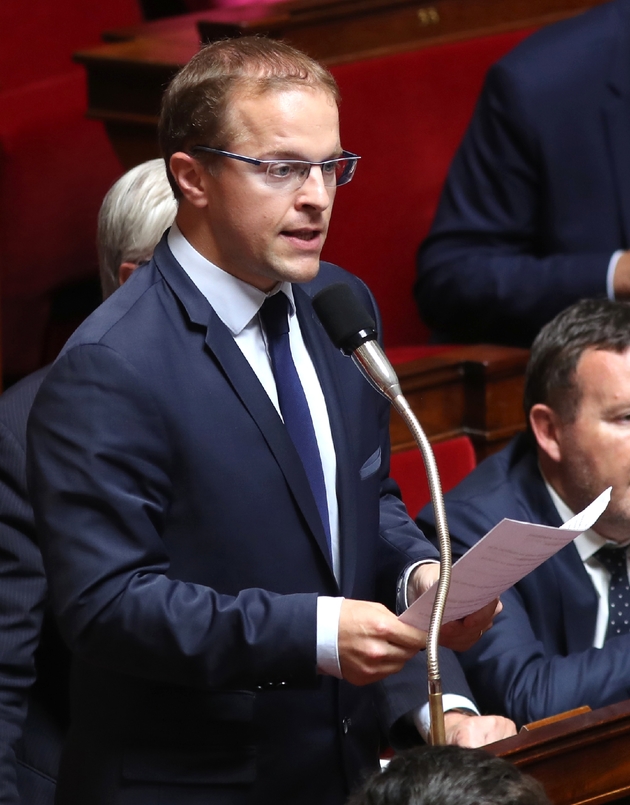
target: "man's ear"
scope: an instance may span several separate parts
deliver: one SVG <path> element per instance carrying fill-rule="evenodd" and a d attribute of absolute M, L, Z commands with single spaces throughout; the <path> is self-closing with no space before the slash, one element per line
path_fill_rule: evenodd
<path fill-rule="evenodd" d="M 539 403 L 532 406 L 529 415 L 529 422 L 539 447 L 551 460 L 557 463 L 561 461 L 562 455 L 560 433 L 562 425 L 557 413 L 547 405 Z"/>
<path fill-rule="evenodd" d="M 127 262 L 120 263 L 118 274 L 119 283 L 119 287 L 123 285 L 129 278 L 133 272 L 138 266 L 140 264 L 133 262 Z"/>
<path fill-rule="evenodd" d="M 195 158 L 183 152 L 176 152 L 171 157 L 169 163 L 170 170 L 185 199 L 198 209 L 207 206 L 207 199 L 206 182 L 208 175 L 205 169 Z"/>

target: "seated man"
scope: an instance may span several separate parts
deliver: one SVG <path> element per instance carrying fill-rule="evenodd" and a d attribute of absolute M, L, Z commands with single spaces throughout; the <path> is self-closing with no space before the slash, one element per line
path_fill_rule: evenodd
<path fill-rule="evenodd" d="M 68 685 L 69 653 L 60 638 L 46 604 L 47 586 L 36 536 L 33 515 L 26 489 L 25 447 L 26 423 L 34 397 L 50 367 L 45 367 L 26 378 L 0 396 L 0 802 L 9 805 L 52 805 L 63 737 L 69 721 Z M 98 240 L 100 273 L 104 298 L 110 296 L 138 264 L 148 260 L 165 229 L 171 224 L 177 209 L 162 160 L 153 160 L 131 170 L 117 181 L 106 196 L 99 214 Z"/>
<path fill-rule="evenodd" d="M 606 296 L 622 299 L 630 295 L 630 192 L 630 85 L 630 0 L 616 0 L 535 33 L 490 69 L 471 124 L 452 164 L 429 237 L 420 249 L 415 292 L 421 315 L 440 341 L 482 341 L 528 347 L 543 324 L 579 298 Z"/>
<path fill-rule="evenodd" d="M 530 430 L 514 439 L 506 448 L 486 459 L 445 498 L 454 557 L 462 555 L 504 517 L 559 527 L 609 486 L 613 487 L 611 502 L 592 530 L 578 537 L 501 596 L 504 606 L 492 629 L 460 658 L 472 689 L 483 710 L 505 713 L 519 725 L 584 705 L 596 708 L 630 698 L 630 603 L 626 547 L 630 540 L 630 305 L 605 299 L 585 299 L 568 308 L 543 328 L 534 343 L 526 375 L 524 403 Z M 432 512 L 425 506 L 417 520 L 425 533 L 434 533 Z M 609 609 L 609 586 L 615 588 Z"/>
<path fill-rule="evenodd" d="M 541 784 L 506 760 L 492 756 L 482 750 L 448 746 L 433 746 L 408 751 L 396 755 L 382 772 L 375 772 L 351 798 L 348 805 L 551 805 Z"/>

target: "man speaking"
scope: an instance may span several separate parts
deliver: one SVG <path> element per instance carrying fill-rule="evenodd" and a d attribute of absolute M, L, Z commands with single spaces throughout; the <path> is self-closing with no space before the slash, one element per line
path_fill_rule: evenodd
<path fill-rule="evenodd" d="M 319 263 L 337 187 L 351 180 L 358 158 L 340 148 L 336 85 L 327 70 L 283 43 L 248 37 L 205 47 L 176 77 L 165 94 L 160 125 L 161 145 L 179 203 L 176 222 L 149 262 L 73 335 L 41 388 L 29 425 L 29 478 L 53 603 L 63 635 L 74 651 L 73 721 L 61 768 L 57 798 L 61 805 L 238 803 L 340 805 L 363 771 L 376 766 L 379 742 L 374 683 L 400 670 L 425 644 L 425 634 L 400 623 L 393 613 L 398 579 L 413 564 L 436 556 L 407 515 L 388 476 L 388 406 L 328 340 L 313 314 L 310 296 L 332 281 L 348 282 L 376 317 L 373 299 L 362 283 L 335 266 Z M 449 647 L 465 648 L 491 623 L 494 604 L 443 632 Z M 407 587 L 411 600 L 436 578 L 435 563 L 414 568 Z"/>

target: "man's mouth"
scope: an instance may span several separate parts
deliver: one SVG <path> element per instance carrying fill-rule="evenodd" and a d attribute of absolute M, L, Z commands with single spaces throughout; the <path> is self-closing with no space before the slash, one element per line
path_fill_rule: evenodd
<path fill-rule="evenodd" d="M 317 239 L 321 233 L 321 230 L 317 229 L 298 229 L 294 230 L 286 230 L 281 233 L 286 237 L 295 238 L 307 242 Z"/>

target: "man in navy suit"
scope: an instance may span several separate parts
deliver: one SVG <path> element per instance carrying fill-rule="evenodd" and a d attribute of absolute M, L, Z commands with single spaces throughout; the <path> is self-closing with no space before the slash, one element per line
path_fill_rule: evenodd
<path fill-rule="evenodd" d="M 46 602 L 46 581 L 36 535 L 33 513 L 27 494 L 25 456 L 27 418 L 35 396 L 50 367 L 46 367 L 25 378 L 0 396 L 0 804 L 5 805 L 52 805 L 63 738 L 69 722 L 68 684 L 70 665 L 69 652 L 61 640 Z M 98 239 L 100 272 L 104 299 L 110 296 L 128 277 L 138 264 L 149 259 L 158 240 L 175 216 L 176 204 L 161 160 L 152 160 L 133 169 L 120 178 L 106 195 L 99 214 Z"/>
<path fill-rule="evenodd" d="M 579 298 L 603 296 L 622 299 L 630 296 L 630 80 L 630 0 L 616 0 L 535 33 L 490 69 L 470 126 L 450 168 L 432 228 L 419 253 L 415 294 L 421 315 L 440 341 L 483 341 L 528 347 L 543 324 Z"/>
<path fill-rule="evenodd" d="M 413 600 L 436 577 L 435 552 L 409 519 L 388 474 L 388 406 L 331 343 L 314 317 L 310 296 L 333 281 L 348 282 L 378 320 L 372 296 L 361 282 L 333 265 L 319 263 L 337 185 L 350 181 L 358 158 L 340 149 L 336 85 L 327 70 L 284 43 L 247 37 L 208 45 L 175 78 L 164 96 L 160 140 L 179 207 L 176 222 L 147 265 L 100 307 L 69 341 L 41 388 L 29 422 L 29 480 L 54 609 L 64 636 L 74 651 L 73 716 L 56 795 L 59 803 L 290 803 L 342 805 L 350 788 L 378 759 L 380 681 L 401 669 L 424 646 L 425 635 L 395 618 L 397 585 Z M 297 434 L 271 361 L 278 338 L 289 340 L 295 405 L 300 392 L 309 409 Z M 449 646 L 464 648 L 489 626 L 493 604 L 442 633 Z M 265 318 L 269 300 L 286 308 L 281 336 Z M 317 461 L 302 458 L 302 436 L 313 433 Z M 390 715 L 395 716 L 397 685 L 385 682 Z"/>
<path fill-rule="evenodd" d="M 534 343 L 526 376 L 525 403 L 530 431 L 517 437 L 503 450 L 487 459 L 446 497 L 446 509 L 455 557 L 463 554 L 504 517 L 559 527 L 609 486 L 613 487 L 611 503 L 590 532 L 584 533 L 501 596 L 504 606 L 492 629 L 460 659 L 481 709 L 505 714 L 522 724 L 584 705 L 595 709 L 630 697 L 630 601 L 623 592 L 628 589 L 628 559 L 625 547 L 630 541 L 630 304 L 603 299 L 585 299 L 568 308 L 543 328 Z M 622 547 L 618 580 L 597 551 L 607 544 Z M 432 513 L 425 508 L 417 519 L 426 534 L 434 533 Z M 609 597 L 609 585 L 618 585 L 613 597 Z M 622 617 L 614 603 L 621 602 Z"/>

